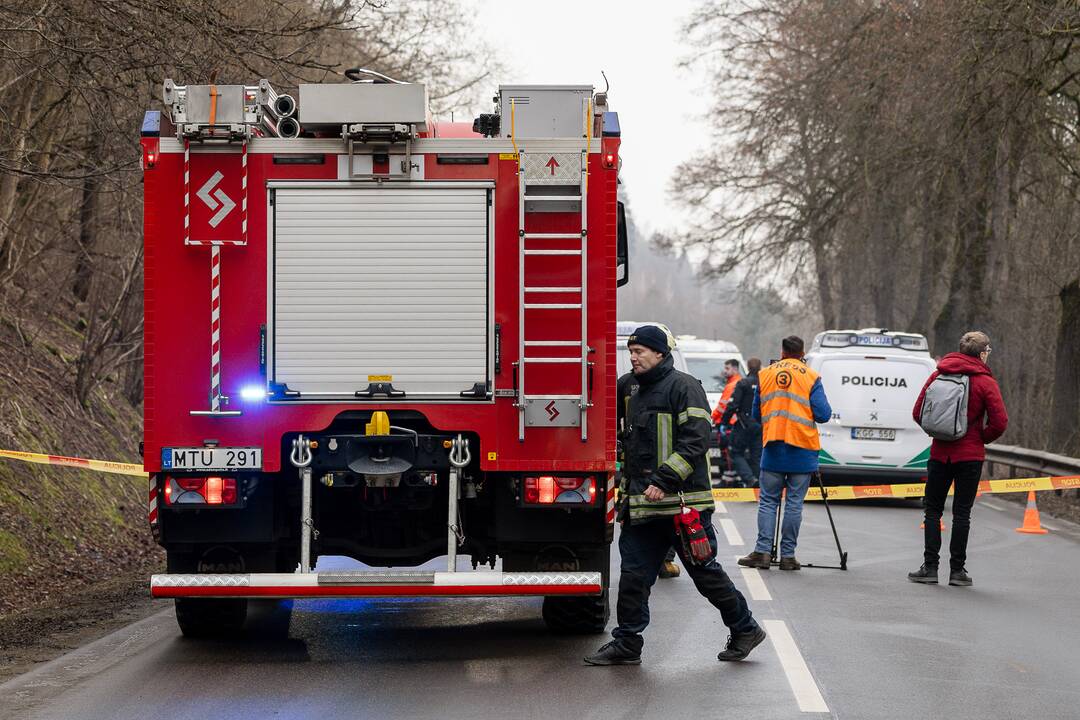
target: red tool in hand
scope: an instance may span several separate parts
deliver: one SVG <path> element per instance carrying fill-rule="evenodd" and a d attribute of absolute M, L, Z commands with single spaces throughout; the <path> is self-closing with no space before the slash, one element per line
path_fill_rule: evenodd
<path fill-rule="evenodd" d="M 696 509 L 688 507 L 682 502 L 680 512 L 674 519 L 676 532 L 684 550 L 684 557 L 688 558 L 696 565 L 705 565 L 714 558 L 713 548 L 701 523 L 700 515 Z M 682 497 L 680 492 L 680 501 Z"/>

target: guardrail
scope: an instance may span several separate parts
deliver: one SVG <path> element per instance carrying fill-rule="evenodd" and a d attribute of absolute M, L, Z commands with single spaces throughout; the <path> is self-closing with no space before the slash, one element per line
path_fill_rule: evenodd
<path fill-rule="evenodd" d="M 1080 475 L 1080 459 L 1038 450 L 994 443 L 986 446 L 986 459 L 989 464 L 988 471 L 990 475 L 994 476 L 994 465 L 1004 465 L 1010 469 L 1010 475 L 1015 475 L 1017 470 L 1023 470 L 1035 473 L 1039 476 L 1067 476 Z"/>

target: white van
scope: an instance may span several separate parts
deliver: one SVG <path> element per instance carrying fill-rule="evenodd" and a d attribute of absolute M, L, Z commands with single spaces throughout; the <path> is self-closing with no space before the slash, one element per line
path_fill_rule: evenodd
<path fill-rule="evenodd" d="M 921 335 L 869 328 L 861 330 L 832 330 L 817 334 L 806 357 L 807 364 L 819 373 L 833 412 L 832 419 L 819 427 L 821 439 L 820 468 L 823 476 L 846 475 L 849 482 L 887 482 L 925 476 L 931 440 L 912 419 L 912 410 L 919 392 L 936 365 L 929 352 L 927 340 Z"/>
<path fill-rule="evenodd" d="M 711 411 L 717 407 L 726 382 L 722 373 L 727 360 L 734 359 L 738 361 L 740 375 L 746 376 L 745 362 L 741 353 L 736 345 L 730 342 L 719 340 L 702 339 L 692 335 L 679 335 L 677 339 L 678 345 L 682 350 L 690 373 L 701 381 L 707 395 Z"/>
<path fill-rule="evenodd" d="M 666 325 L 653 321 L 617 321 L 616 338 L 617 368 L 617 378 L 632 371 L 629 353 L 626 348 L 626 344 L 629 337 L 637 328 L 646 325 L 654 325 L 662 329 L 668 337 L 669 345 L 673 346 L 672 355 L 675 369 L 685 372 L 689 372 L 687 362 L 677 341 Z"/>

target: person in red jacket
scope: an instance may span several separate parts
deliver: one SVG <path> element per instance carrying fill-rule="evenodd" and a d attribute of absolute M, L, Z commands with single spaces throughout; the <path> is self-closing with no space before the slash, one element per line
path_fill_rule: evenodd
<path fill-rule="evenodd" d="M 950 546 L 950 585 L 971 586 L 972 581 L 965 568 L 971 511 L 977 493 L 985 455 L 985 445 L 999 438 L 1006 430 L 1008 418 L 999 387 L 987 364 L 991 349 L 989 337 L 984 332 L 967 332 L 960 340 L 959 352 L 950 353 L 941 359 L 919 394 L 913 409 L 913 418 L 919 423 L 926 389 L 939 374 L 960 374 L 969 376 L 968 431 L 963 437 L 954 441 L 932 440 L 925 495 L 924 563 L 919 570 L 908 574 L 909 580 L 920 583 L 937 583 L 941 537 L 940 522 L 950 485 L 955 484 L 953 507 L 953 528 Z"/>

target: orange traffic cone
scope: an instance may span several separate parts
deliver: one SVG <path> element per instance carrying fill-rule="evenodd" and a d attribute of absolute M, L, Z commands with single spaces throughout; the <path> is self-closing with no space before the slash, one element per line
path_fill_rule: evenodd
<path fill-rule="evenodd" d="M 1022 525 L 1018 528 L 1016 528 L 1016 532 L 1031 534 L 1047 534 L 1049 531 L 1041 526 L 1039 512 L 1037 508 L 1035 493 L 1034 491 L 1029 491 L 1027 502 Z"/>
<path fill-rule="evenodd" d="M 947 529 L 942 519 L 939 519 L 940 527 L 940 531 L 944 531 Z M 925 520 L 924 522 L 920 524 L 920 529 L 925 529 Z"/>

